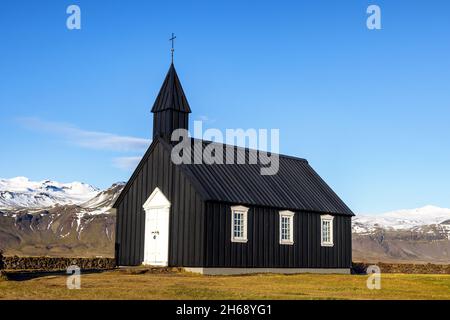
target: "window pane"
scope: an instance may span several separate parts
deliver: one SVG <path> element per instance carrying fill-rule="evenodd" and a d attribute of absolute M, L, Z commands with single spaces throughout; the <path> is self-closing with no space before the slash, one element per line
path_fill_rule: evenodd
<path fill-rule="evenodd" d="M 325 242 L 326 242 L 326 237 L 325 233 L 326 235 L 326 230 L 325 221 L 322 221 L 322 241 Z"/>
<path fill-rule="evenodd" d="M 244 213 L 242 212 L 237 211 L 233 212 L 233 236 L 236 238 L 243 238 L 244 236 Z"/>
<path fill-rule="evenodd" d="M 292 241 L 291 236 L 291 229 L 292 217 L 281 216 L 280 227 L 281 240 L 286 241 Z"/>
<path fill-rule="evenodd" d="M 322 241 L 325 243 L 331 243 L 331 221 L 327 220 L 323 220 L 322 223 Z"/>

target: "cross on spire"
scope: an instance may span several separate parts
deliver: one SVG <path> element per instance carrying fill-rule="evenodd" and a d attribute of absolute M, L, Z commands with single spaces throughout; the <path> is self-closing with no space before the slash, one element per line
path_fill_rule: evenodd
<path fill-rule="evenodd" d="M 172 32 L 172 37 L 168 40 L 171 41 L 172 44 L 170 45 L 172 45 L 171 50 L 171 56 L 172 62 L 173 64 L 174 57 L 174 53 L 175 49 L 174 48 L 174 42 L 176 38 L 175 34 L 173 33 Z"/>

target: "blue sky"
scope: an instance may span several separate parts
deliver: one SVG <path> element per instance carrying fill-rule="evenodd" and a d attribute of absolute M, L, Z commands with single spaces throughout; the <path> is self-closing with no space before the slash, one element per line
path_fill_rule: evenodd
<path fill-rule="evenodd" d="M 429 204 L 450 208 L 450 25 L 448 1 L 323 1 L 111 1 L 62 0 L 44 1 L 2 0 L 0 7 L 0 134 L 1 140 L 0 177 L 26 176 L 33 180 L 52 179 L 64 182 L 78 180 L 105 187 L 117 181 L 126 181 L 131 174 L 130 163 L 144 153 L 152 132 L 151 107 L 170 63 L 170 33 L 177 33 L 175 64 L 192 109 L 191 120 L 206 119 L 204 127 L 227 128 L 280 128 L 281 153 L 307 158 L 311 164 L 355 212 L 375 213 L 394 209 L 418 207 Z M 371 4 L 380 5 L 382 14 L 382 31 L 366 29 L 366 9 Z M 79 5 L 82 12 L 82 29 L 71 31 L 66 28 L 66 8 L 71 4 Z"/>

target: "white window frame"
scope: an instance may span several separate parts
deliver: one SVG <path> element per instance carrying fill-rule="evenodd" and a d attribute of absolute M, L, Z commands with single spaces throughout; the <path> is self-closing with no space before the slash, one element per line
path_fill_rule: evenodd
<path fill-rule="evenodd" d="M 291 211 L 280 211 L 279 214 L 279 243 L 282 245 L 293 245 L 294 243 L 294 217 L 295 213 Z M 282 219 L 284 218 L 288 218 L 289 220 L 289 239 L 282 239 Z"/>
<path fill-rule="evenodd" d="M 334 217 L 330 215 L 322 215 L 321 217 L 320 228 L 321 246 L 326 247 L 332 247 L 334 246 L 333 223 Z M 330 228 L 329 233 L 329 241 L 325 241 L 323 235 L 323 222 L 328 220 Z"/>
<path fill-rule="evenodd" d="M 243 243 L 247 243 L 248 241 L 247 235 L 248 217 L 248 212 L 249 208 L 242 206 L 232 206 L 231 209 L 231 241 L 234 242 Z M 243 236 L 241 237 L 235 237 L 234 232 L 234 226 L 235 228 L 234 221 L 234 216 L 235 212 L 238 212 L 243 214 Z"/>

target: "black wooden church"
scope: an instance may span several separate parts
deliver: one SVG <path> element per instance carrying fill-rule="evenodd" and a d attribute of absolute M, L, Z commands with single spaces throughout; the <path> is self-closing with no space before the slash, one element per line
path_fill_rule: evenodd
<path fill-rule="evenodd" d="M 290 156 L 279 155 L 279 171 L 274 175 L 260 175 L 261 164 L 174 164 L 171 159 L 172 148 L 171 133 L 178 128 L 188 128 L 188 120 L 191 110 L 175 69 L 172 63 L 152 109 L 153 117 L 153 141 L 115 203 L 113 207 L 117 214 L 115 255 L 118 266 L 150 265 L 183 267 L 190 271 L 208 274 L 235 274 L 257 272 L 271 272 L 288 273 L 311 272 L 349 273 L 351 264 L 351 220 L 353 213 L 311 167 L 306 160 Z M 201 141 L 202 147 L 207 146 L 211 142 Z"/>

